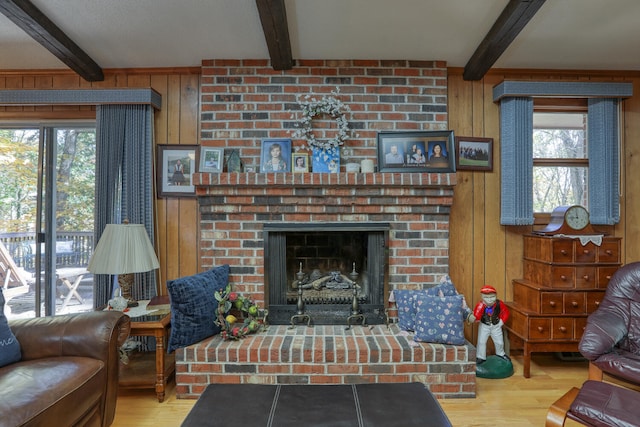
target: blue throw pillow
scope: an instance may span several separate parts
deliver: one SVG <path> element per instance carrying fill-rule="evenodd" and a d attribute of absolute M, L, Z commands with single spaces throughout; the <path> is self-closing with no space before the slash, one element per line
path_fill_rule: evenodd
<path fill-rule="evenodd" d="M 425 293 L 421 290 L 394 290 L 393 292 L 398 313 L 398 325 L 401 330 L 410 331 L 414 331 L 415 325 L 415 317 L 416 313 L 415 306 L 415 298 L 418 293 Z"/>
<path fill-rule="evenodd" d="M 21 354 L 20 345 L 15 336 L 9 327 L 7 318 L 4 314 L 5 299 L 1 287 L 0 289 L 0 367 L 19 361 L 21 358 Z"/>
<path fill-rule="evenodd" d="M 442 296 L 451 296 L 459 294 L 456 289 L 449 276 L 447 275 L 441 279 L 441 283 L 432 287 L 427 289 L 427 293 L 430 295 L 439 296 L 442 294 Z"/>
<path fill-rule="evenodd" d="M 465 343 L 464 332 L 464 297 L 461 295 L 447 296 L 441 297 L 423 294 L 416 295 L 416 307 L 415 330 L 414 340 L 424 342 L 458 345 L 462 345 Z"/>
<path fill-rule="evenodd" d="M 181 278 L 167 282 L 167 288 L 170 296 L 171 314 L 171 329 L 168 347 L 168 352 L 174 351 L 175 349 L 188 346 L 220 332 L 220 327 L 215 322 L 218 303 L 214 295 L 216 291 L 225 289 L 228 283 L 229 273 L 229 265 L 226 264 L 205 272 Z"/>

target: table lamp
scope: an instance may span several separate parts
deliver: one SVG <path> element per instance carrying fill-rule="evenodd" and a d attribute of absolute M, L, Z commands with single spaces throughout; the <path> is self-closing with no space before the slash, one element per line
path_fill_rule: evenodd
<path fill-rule="evenodd" d="M 122 296 L 129 301 L 129 306 L 137 306 L 131 295 L 132 288 L 134 281 L 134 273 L 143 273 L 159 268 L 159 262 L 145 228 L 142 224 L 130 224 L 126 220 L 124 224 L 107 224 L 91 258 L 88 265 L 87 270 L 94 274 L 101 274 L 118 275 L 118 283 L 122 292 Z"/>

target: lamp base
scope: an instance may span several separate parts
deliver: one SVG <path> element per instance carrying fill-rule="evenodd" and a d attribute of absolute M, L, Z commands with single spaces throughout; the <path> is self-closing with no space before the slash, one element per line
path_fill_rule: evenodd
<path fill-rule="evenodd" d="M 120 287 L 122 292 L 122 296 L 128 301 L 127 306 L 130 307 L 135 307 L 140 306 L 138 302 L 132 298 L 131 291 L 134 281 L 134 274 L 130 273 L 118 275 L 118 283 Z"/>

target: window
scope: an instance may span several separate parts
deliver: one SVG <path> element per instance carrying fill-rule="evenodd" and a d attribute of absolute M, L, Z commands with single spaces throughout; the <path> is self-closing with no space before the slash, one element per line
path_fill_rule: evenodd
<path fill-rule="evenodd" d="M 534 112 L 561 112 L 559 99 L 568 100 L 569 107 L 566 112 L 586 112 L 585 124 L 588 141 L 584 145 L 589 157 L 598 161 L 589 163 L 588 159 L 564 157 L 554 166 L 566 168 L 564 174 L 572 187 L 566 193 L 572 192 L 574 198 L 581 193 L 588 193 L 588 201 L 582 201 L 583 196 L 579 196 L 580 204 L 588 204 L 591 223 L 612 225 L 618 223 L 620 218 L 619 190 L 620 186 L 620 153 L 619 140 L 621 105 L 623 100 L 633 95 L 633 86 L 629 83 L 605 82 L 560 82 L 510 81 L 506 80 L 493 88 L 494 102 L 500 102 L 501 206 L 500 224 L 505 225 L 534 225 L 533 188 L 533 166 L 535 157 L 533 153 Z M 584 179 L 588 181 L 588 187 L 579 185 L 580 179 L 579 167 L 584 167 Z M 551 160 L 538 159 L 539 164 L 557 160 L 553 157 L 547 157 Z M 545 99 L 547 105 L 541 105 L 540 99 Z M 573 174 L 575 183 L 570 182 Z M 534 110 L 534 98 L 537 104 Z"/>
<path fill-rule="evenodd" d="M 587 112 L 537 112 L 534 104 L 533 127 L 533 203 L 534 213 L 551 212 L 555 207 L 563 205 L 580 205 L 588 207 L 588 180 L 589 164 L 587 144 Z"/>

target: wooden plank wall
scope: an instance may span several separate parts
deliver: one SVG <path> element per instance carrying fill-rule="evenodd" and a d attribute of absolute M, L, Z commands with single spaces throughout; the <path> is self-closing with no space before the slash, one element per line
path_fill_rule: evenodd
<path fill-rule="evenodd" d="M 66 89 L 89 88 L 146 88 L 151 87 L 162 95 L 162 110 L 156 111 L 154 128 L 156 144 L 176 144 L 187 145 L 199 143 L 200 67 L 190 68 L 142 70 L 106 70 L 104 82 L 88 83 L 71 71 L 0 71 L 0 89 Z M 198 230 L 199 218 L 196 197 L 192 198 L 156 199 L 157 224 L 156 231 L 156 250 L 160 261 L 159 280 L 159 294 L 166 294 L 165 281 L 199 272 Z M 56 107 L 38 106 L 12 107 L 0 107 L 0 121 L 6 123 L 17 120 L 66 119 L 95 119 L 95 108 L 86 106 L 79 107 L 71 106 Z"/>
<path fill-rule="evenodd" d="M 478 300 L 480 287 L 486 283 L 497 287 L 499 298 L 510 300 L 512 296 L 511 280 L 522 276 L 522 235 L 531 231 L 531 227 L 506 227 L 499 224 L 500 202 L 500 172 L 499 109 L 492 99 L 492 87 L 506 79 L 624 81 L 633 82 L 635 97 L 624 101 L 622 119 L 621 222 L 605 231 L 623 238 L 623 263 L 640 260 L 640 216 L 640 180 L 634 172 L 640 170 L 640 89 L 640 73 L 600 72 L 512 71 L 493 70 L 481 81 L 470 82 L 462 80 L 462 69 L 451 68 L 449 72 L 448 91 L 449 127 L 459 136 L 494 137 L 494 170 L 490 172 L 459 171 L 451 216 L 450 239 L 450 275 L 471 306 Z M 157 144 L 199 144 L 199 68 L 189 69 L 145 70 L 107 70 L 105 82 L 89 84 L 69 71 L 32 72 L 0 72 L 0 89 L 46 88 L 152 87 L 163 95 L 162 110 L 156 113 L 155 135 Z M 160 293 L 166 293 L 165 281 L 199 272 L 198 246 L 199 224 L 196 198 L 157 199 L 157 249 L 160 260 Z M 0 120 L 85 117 L 95 116 L 91 107 L 0 107 Z M 468 327 L 467 338 L 475 343 L 475 328 Z"/>
<path fill-rule="evenodd" d="M 511 281 L 522 276 L 523 235 L 532 232 L 533 226 L 503 226 L 499 225 L 500 209 L 500 147 L 499 106 L 493 102 L 492 90 L 495 85 L 507 79 L 545 81 L 549 80 L 588 81 L 631 81 L 634 86 L 634 97 L 623 102 L 621 124 L 621 221 L 617 225 L 597 228 L 612 235 L 623 237 L 622 260 L 626 263 L 640 260 L 640 247 L 636 244 L 640 235 L 640 181 L 633 172 L 640 169 L 640 122 L 636 119 L 640 111 L 640 75 L 636 73 L 593 72 L 587 73 L 579 72 L 491 70 L 482 81 L 463 81 L 462 69 L 450 68 L 448 74 L 448 92 L 449 126 L 457 136 L 489 137 L 494 139 L 494 168 L 492 172 L 458 171 L 458 183 L 455 189 L 450 226 L 450 274 L 459 291 L 464 294 L 469 305 L 474 305 L 480 298 L 480 288 L 485 284 L 491 284 L 497 289 L 499 298 L 509 301 L 513 296 Z M 476 327 L 467 327 L 466 334 L 471 343 L 476 341 Z"/>

